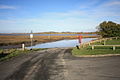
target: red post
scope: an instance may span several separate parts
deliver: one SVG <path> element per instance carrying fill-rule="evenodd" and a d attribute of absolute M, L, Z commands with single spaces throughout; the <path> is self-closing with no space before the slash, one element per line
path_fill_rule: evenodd
<path fill-rule="evenodd" d="M 80 44 L 82 43 L 82 35 L 79 35 L 78 39 Z"/>

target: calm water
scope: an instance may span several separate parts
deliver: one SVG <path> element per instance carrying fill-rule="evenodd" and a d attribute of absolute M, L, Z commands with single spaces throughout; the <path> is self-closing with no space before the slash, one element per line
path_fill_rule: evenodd
<path fill-rule="evenodd" d="M 37 45 L 30 47 L 26 47 L 29 48 L 54 48 L 67 47 L 76 47 L 74 46 L 79 45 L 78 40 L 76 39 L 72 40 L 62 40 L 54 42 L 45 43 L 41 44 L 37 44 Z M 84 43 L 95 39 L 97 38 L 86 38 L 82 39 L 83 44 Z"/>

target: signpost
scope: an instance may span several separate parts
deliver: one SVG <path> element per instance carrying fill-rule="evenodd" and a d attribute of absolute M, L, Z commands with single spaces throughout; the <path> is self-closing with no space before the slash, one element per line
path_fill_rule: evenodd
<path fill-rule="evenodd" d="M 23 42 L 22 47 L 23 52 L 25 49 L 25 44 Z"/>
<path fill-rule="evenodd" d="M 31 47 L 33 44 L 33 32 L 31 30 L 30 36 L 31 42 Z"/>

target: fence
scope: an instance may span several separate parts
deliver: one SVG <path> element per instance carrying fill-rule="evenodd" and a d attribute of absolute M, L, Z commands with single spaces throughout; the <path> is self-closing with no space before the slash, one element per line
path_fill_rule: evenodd
<path fill-rule="evenodd" d="M 116 47 L 120 47 L 120 45 L 90 45 L 92 46 L 92 50 L 95 49 L 95 46 L 104 47 L 112 47 L 114 51 L 116 48 Z"/>
<path fill-rule="evenodd" d="M 108 45 L 106 45 L 106 43 L 107 40 L 117 39 L 120 38 L 120 37 L 111 37 L 109 38 L 104 38 L 98 39 L 85 43 L 81 44 L 80 47 L 81 48 L 87 47 L 88 46 L 92 46 L 91 44 L 98 42 L 101 43 L 103 40 L 104 42 L 104 44 L 102 45 L 100 46 L 105 46 L 105 45 L 108 46 Z M 115 48 L 115 46 L 114 45 L 110 45 L 110 46 L 114 46 L 114 50 Z M 101 45 L 92 45 L 94 46 L 99 46 Z M 115 45 L 118 46 L 120 45 Z M 93 47 L 93 48 L 94 48 L 95 47 Z"/>

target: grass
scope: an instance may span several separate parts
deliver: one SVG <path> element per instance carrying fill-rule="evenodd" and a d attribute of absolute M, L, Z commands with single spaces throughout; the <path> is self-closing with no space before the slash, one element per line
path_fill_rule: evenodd
<path fill-rule="evenodd" d="M 18 56 L 22 54 L 24 54 L 36 51 L 43 50 L 45 50 L 40 48 L 38 49 L 26 50 L 22 51 L 24 50 L 11 49 L 7 49 L 7 50 L 0 49 L 0 61 L 7 60 L 13 57 Z"/>
<path fill-rule="evenodd" d="M 87 46 L 89 47 L 81 48 L 82 49 L 73 48 L 72 53 L 74 55 L 94 55 L 107 54 L 120 54 L 120 47 L 116 47 L 116 50 L 113 50 L 112 47 L 97 47 L 99 46 L 95 47 L 94 51 L 93 49 L 92 51 L 91 46 Z M 106 45 L 120 45 L 120 39 L 116 39 L 118 40 L 114 39 L 112 40 L 108 40 L 106 41 Z M 103 44 L 103 42 L 99 43 L 101 42 L 96 42 L 98 43 L 94 43 L 94 45 L 99 45 Z"/>
<path fill-rule="evenodd" d="M 80 50 L 76 48 L 73 48 L 72 53 L 74 55 L 94 55 L 107 54 L 120 54 L 120 49 L 116 49 L 114 52 L 112 49 L 96 49 L 92 50 L 89 48 L 90 49 L 86 48 L 80 49 Z"/>

